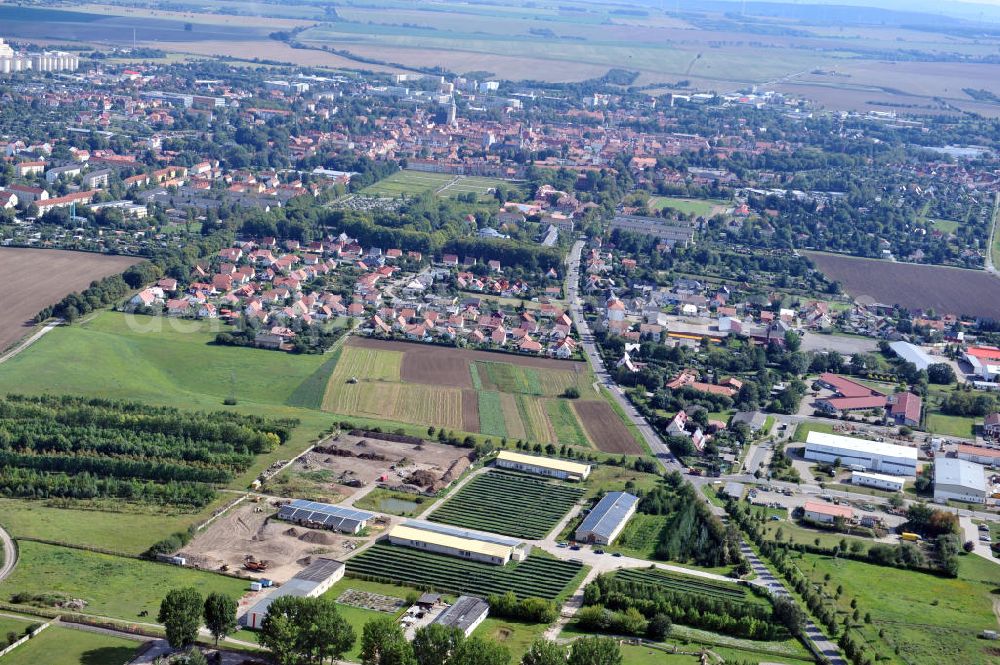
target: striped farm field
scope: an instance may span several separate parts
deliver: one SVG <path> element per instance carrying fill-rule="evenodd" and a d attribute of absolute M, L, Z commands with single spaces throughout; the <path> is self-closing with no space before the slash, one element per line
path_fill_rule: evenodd
<path fill-rule="evenodd" d="M 363 381 L 386 381 L 399 382 L 403 357 L 403 353 L 399 352 L 379 350 L 347 345 L 342 350 L 338 361 L 330 379 L 331 387 L 346 383 L 353 378 Z"/>
<path fill-rule="evenodd" d="M 539 369 L 502 362 L 479 361 L 475 363 L 478 373 L 486 388 L 493 389 L 503 392 L 510 393 L 552 397 L 561 395 L 570 387 L 576 388 L 582 396 L 586 390 L 593 391 L 590 381 L 590 372 L 553 369 Z"/>
<path fill-rule="evenodd" d="M 525 395 L 516 395 L 517 408 L 528 440 L 547 443 L 556 441 L 556 433 L 546 414 L 543 403 L 539 399 Z"/>
<path fill-rule="evenodd" d="M 501 566 L 466 560 L 381 542 L 377 542 L 362 553 L 347 560 L 347 571 L 348 576 L 402 583 L 420 588 L 458 594 L 467 593 L 484 596 L 512 591 L 520 598 L 532 596 L 553 600 L 563 594 L 581 571 L 582 564 L 573 562 L 530 556 L 525 561 Z"/>
<path fill-rule="evenodd" d="M 527 438 L 526 429 L 518 411 L 517 396 L 507 393 L 500 393 L 500 398 L 503 416 L 508 438 L 523 440 Z"/>
<path fill-rule="evenodd" d="M 689 576 L 661 570 L 648 569 L 626 569 L 615 573 L 616 578 L 638 586 L 654 586 L 667 592 L 700 595 L 735 602 L 743 602 L 753 604 L 767 604 L 766 599 L 753 595 L 747 587 L 711 579 Z"/>
<path fill-rule="evenodd" d="M 501 437 L 506 437 L 508 433 L 506 428 L 500 392 L 482 390 L 478 391 L 478 408 L 480 433 Z"/>
<path fill-rule="evenodd" d="M 413 384 L 370 382 L 366 383 L 332 385 L 324 400 L 323 409 L 333 413 L 363 416 L 414 424 L 427 424 L 459 430 L 463 429 L 462 391 L 457 389 Z"/>
<path fill-rule="evenodd" d="M 590 442 L 568 400 L 550 399 L 545 401 L 545 407 L 547 415 L 556 435 L 556 443 L 583 446 L 589 446 Z"/>
<path fill-rule="evenodd" d="M 543 480 L 523 475 L 494 470 L 476 477 L 430 515 L 429 520 L 451 525 L 487 531 L 520 538 L 541 539 L 549 533 L 583 495 L 583 489 L 554 481 Z"/>

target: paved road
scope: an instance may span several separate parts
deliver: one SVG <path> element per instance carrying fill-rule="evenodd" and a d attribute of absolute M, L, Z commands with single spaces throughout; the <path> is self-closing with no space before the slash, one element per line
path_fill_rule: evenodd
<path fill-rule="evenodd" d="M 591 363 L 597 382 L 607 388 L 612 397 L 621 407 L 642 435 L 652 453 L 666 469 L 684 470 L 682 466 L 666 445 L 643 417 L 639 414 L 614 381 L 606 369 L 594 341 L 593 335 L 583 314 L 582 305 L 578 295 L 579 271 L 584 241 L 577 241 L 573 246 L 567 261 L 567 271 L 566 290 L 571 316 L 579 332 L 583 348 Z"/>
<path fill-rule="evenodd" d="M 572 318 L 580 335 L 584 350 L 589 359 L 598 382 L 608 388 L 610 393 L 642 435 L 654 456 L 663 469 L 683 471 L 683 467 L 664 442 L 624 395 L 608 373 L 598 351 L 588 324 L 583 316 L 582 305 L 578 293 L 580 263 L 584 242 L 578 240 L 573 246 L 567 260 L 567 275 L 566 292 Z M 828 639 L 820 628 L 807 619 L 805 632 L 814 645 L 826 656 L 832 665 L 847 665 L 835 643 Z M 782 583 L 772 576 L 744 539 L 742 547 L 744 555 L 755 571 L 762 570 L 757 575 L 773 592 L 788 595 Z M 718 513 L 722 510 L 712 506 Z M 698 495 L 705 498 L 699 490 Z M 650 564 L 644 561 L 645 567 Z"/>
<path fill-rule="evenodd" d="M 17 554 L 17 550 L 9 534 L 0 527 L 0 542 L 2 542 L 3 552 L 3 564 L 0 568 L 0 581 L 4 580 L 13 570 L 17 563 L 18 558 Z"/>
<path fill-rule="evenodd" d="M 987 272 L 996 276 L 1000 276 L 997 266 L 993 263 L 992 251 L 998 240 L 998 226 L 1000 226 L 1000 192 L 996 192 L 995 197 L 991 223 L 991 231 L 989 237 L 989 242 L 986 253 L 985 260 L 985 268 Z"/>

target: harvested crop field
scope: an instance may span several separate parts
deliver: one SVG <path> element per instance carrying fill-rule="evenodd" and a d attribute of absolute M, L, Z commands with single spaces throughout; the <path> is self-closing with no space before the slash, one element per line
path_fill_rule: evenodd
<path fill-rule="evenodd" d="M 404 352 L 401 374 L 403 382 L 451 386 L 469 389 L 474 388 L 468 366 L 470 362 L 476 361 L 512 364 L 521 367 L 586 373 L 586 363 L 529 356 L 496 353 L 422 344 L 381 340 L 353 336 L 347 343 L 347 347 L 362 347 L 389 351 Z"/>
<path fill-rule="evenodd" d="M 324 403 L 324 409 L 336 413 L 389 419 L 394 421 L 413 424 L 425 424 L 446 428 L 463 430 L 468 425 L 478 425 L 478 415 L 475 422 L 466 423 L 466 415 L 471 419 L 471 408 L 464 407 L 463 393 L 470 392 L 473 404 L 476 399 L 474 392 L 438 386 L 372 382 L 362 381 L 354 384 L 344 383 L 328 393 Z"/>
<path fill-rule="evenodd" d="M 89 253 L 58 250 L 2 248 L 0 252 L 0 282 L 3 286 L 3 310 L 0 314 L 0 351 L 30 332 L 30 320 L 43 308 L 57 302 L 67 294 L 85 289 L 94 280 L 120 272 L 138 261 L 132 257 L 110 256 Z"/>
<path fill-rule="evenodd" d="M 578 418 L 582 423 L 589 438 L 599 450 L 611 453 L 619 453 L 641 455 L 644 451 L 608 403 L 601 401 L 579 401 L 574 403 L 574 409 Z"/>
<path fill-rule="evenodd" d="M 939 314 L 952 314 L 1000 319 L 1000 279 L 985 272 L 946 267 L 893 262 L 814 252 L 803 252 L 828 278 L 840 282 L 846 292 L 856 299 L 868 298 L 880 303 L 905 307 L 911 310 L 922 309 L 933 309 Z"/>

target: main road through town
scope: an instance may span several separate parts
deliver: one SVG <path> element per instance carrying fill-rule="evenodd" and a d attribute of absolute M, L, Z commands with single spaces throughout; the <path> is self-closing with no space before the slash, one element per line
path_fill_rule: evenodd
<path fill-rule="evenodd" d="M 590 362 L 597 381 L 607 389 L 614 400 L 619 404 L 630 421 L 642 435 L 652 453 L 664 470 L 684 471 L 682 464 L 670 451 L 668 447 L 646 420 L 633 406 L 607 371 L 594 341 L 593 335 L 584 316 L 578 292 L 580 277 L 581 256 L 585 241 L 578 240 L 573 246 L 567 259 L 566 293 L 571 315 L 580 336 L 583 348 Z M 805 632 L 809 639 L 832 665 L 847 665 L 838 648 L 813 621 L 806 619 Z M 789 596 L 783 584 L 774 576 L 745 540 L 741 549 L 756 574 L 760 583 L 766 586 L 776 595 Z M 698 496 L 705 497 L 699 491 Z"/>

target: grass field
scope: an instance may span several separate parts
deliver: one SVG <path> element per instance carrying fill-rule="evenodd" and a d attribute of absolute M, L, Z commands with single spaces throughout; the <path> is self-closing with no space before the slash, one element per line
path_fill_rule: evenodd
<path fill-rule="evenodd" d="M 808 433 L 813 431 L 830 434 L 834 433 L 833 424 L 810 422 L 805 422 L 799 424 L 796 429 L 791 441 L 805 443 Z"/>
<path fill-rule="evenodd" d="M 360 381 L 382 381 L 399 382 L 403 353 L 352 346 L 345 346 L 341 351 L 334 370 L 330 376 L 330 382 L 336 384 L 345 383 L 355 377 Z"/>
<path fill-rule="evenodd" d="M 952 416 L 939 413 L 928 413 L 925 419 L 925 424 L 927 431 L 936 434 L 959 437 L 970 438 L 974 436 L 973 428 L 976 422 L 976 418 L 972 417 Z"/>
<path fill-rule="evenodd" d="M 347 561 L 347 575 L 394 581 L 423 588 L 454 593 L 470 593 L 482 596 L 512 591 L 520 597 L 534 596 L 550 599 L 561 597 L 583 569 L 582 564 L 531 555 L 522 562 L 499 566 L 462 559 L 379 542 Z"/>
<path fill-rule="evenodd" d="M 258 457 L 252 467 L 231 485 L 243 489 L 260 471 L 276 459 L 288 459 L 291 450 L 302 450 L 317 434 L 329 426 L 329 416 L 318 411 L 287 406 L 290 395 L 326 361 L 322 355 L 296 355 L 256 349 L 214 346 L 213 322 L 183 321 L 103 312 L 83 323 L 53 330 L 33 345 L 30 353 L 23 353 L 0 365 L 0 385 L 18 387 L 18 392 L 99 396 L 111 399 L 123 399 L 192 410 L 216 410 L 224 408 L 223 401 L 234 391 L 238 402 L 233 411 L 265 416 L 298 418 L 302 423 L 285 446 Z"/>
<path fill-rule="evenodd" d="M 4 639 L 11 633 L 15 633 L 19 636 L 23 634 L 25 630 L 31 627 L 45 622 L 45 619 L 34 617 L 19 617 L 4 612 L 0 617 L 0 639 Z M 0 644 L 6 644 L 6 642 L 0 642 Z"/>
<path fill-rule="evenodd" d="M 442 196 L 453 197 L 463 194 L 473 193 L 479 196 L 484 196 L 492 189 L 505 181 L 495 179 L 472 176 L 459 176 L 448 174 L 424 172 L 411 170 L 402 170 L 362 190 L 363 194 L 374 196 L 393 197 L 406 196 L 411 197 L 429 193 L 436 193 Z"/>
<path fill-rule="evenodd" d="M 833 580 L 825 585 L 830 589 L 843 584 L 844 592 L 837 603 L 840 612 L 849 613 L 851 599 L 856 598 L 862 615 L 869 611 L 874 623 L 860 627 L 866 638 L 889 664 L 936 665 L 940 663 L 962 663 L 966 665 L 996 664 L 997 655 L 990 642 L 976 639 L 981 630 L 998 628 L 995 590 L 1000 584 L 1000 566 L 974 555 L 961 556 L 959 578 L 951 579 L 892 568 L 874 566 L 859 562 L 806 554 L 798 561 L 799 569 L 817 583 L 822 585 L 824 574 L 830 574 Z"/>
<path fill-rule="evenodd" d="M 568 485 L 505 472 L 491 471 L 476 477 L 432 513 L 428 519 L 432 521 L 528 539 L 540 539 L 553 529 L 582 495 L 582 489 Z"/>
<path fill-rule="evenodd" d="M 139 649 L 141 642 L 108 635 L 61 627 L 57 625 L 48 628 L 34 638 L 3 658 L 2 663 L 8 665 L 123 665 L 131 660 Z"/>
<path fill-rule="evenodd" d="M 550 399 L 545 402 L 546 413 L 555 433 L 556 443 L 574 445 L 583 447 L 592 446 L 571 405 L 567 400 Z"/>
<path fill-rule="evenodd" d="M 145 511 L 127 512 L 114 511 L 112 506 L 68 502 L 66 507 L 54 507 L 41 502 L 0 499 L 0 524 L 15 537 L 29 537 L 104 548 L 129 554 L 140 554 L 155 542 L 175 532 L 184 530 L 191 524 L 208 518 L 215 509 L 233 498 L 224 495 L 198 513 Z"/>
<path fill-rule="evenodd" d="M 247 582 L 211 573 L 162 564 L 25 541 L 20 541 L 20 561 L 10 577 L 0 585 L 0 598 L 7 602 L 17 592 L 36 594 L 58 593 L 88 601 L 84 612 L 128 620 L 140 620 L 139 613 L 144 610 L 155 617 L 161 600 L 173 587 L 194 586 L 204 595 L 216 590 L 237 599 L 248 589 Z"/>
<path fill-rule="evenodd" d="M 708 217 L 730 205 L 727 201 L 708 199 L 693 199 L 666 197 L 658 197 L 651 197 L 649 201 L 649 207 L 654 210 L 661 210 L 668 207 L 683 214 L 691 214 L 702 217 Z"/>
<path fill-rule="evenodd" d="M 642 559 L 652 560 L 662 531 L 666 526 L 669 518 L 665 515 L 649 515 L 637 512 L 629 521 L 625 528 L 612 545 L 606 546 L 605 550 L 613 552 L 620 552 L 625 555 Z"/>
<path fill-rule="evenodd" d="M 483 434 L 506 438 L 508 434 L 505 422 L 503 406 L 500 392 L 481 390 L 478 393 L 478 405 L 480 424 L 480 430 Z"/>
<path fill-rule="evenodd" d="M 533 624 L 489 617 L 474 631 L 472 636 L 486 638 L 504 646 L 509 650 L 512 658 L 512 663 L 518 663 L 524 654 L 534 641 L 542 637 L 547 627 L 545 624 Z"/>

